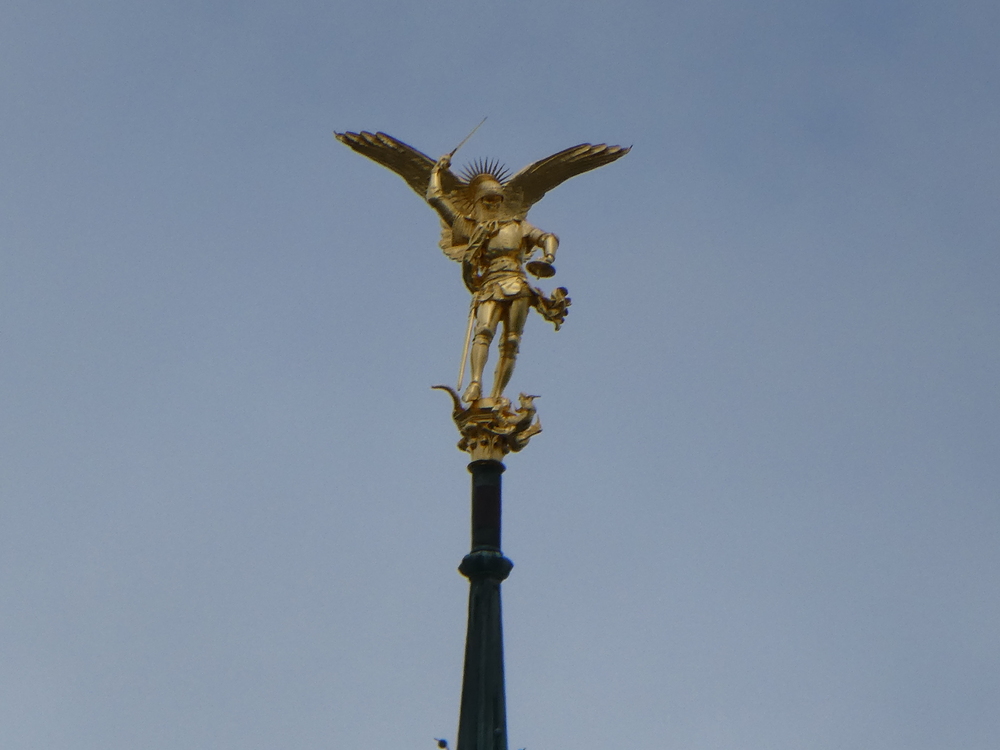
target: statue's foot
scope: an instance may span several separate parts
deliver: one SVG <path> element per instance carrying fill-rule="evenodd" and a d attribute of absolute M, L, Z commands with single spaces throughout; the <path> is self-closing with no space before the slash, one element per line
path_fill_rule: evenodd
<path fill-rule="evenodd" d="M 471 403 L 481 398 L 481 386 L 480 382 L 476 380 L 472 380 L 463 395 L 462 399 L 467 403 Z"/>
<path fill-rule="evenodd" d="M 499 402 L 501 401 L 505 402 L 510 403 L 510 400 L 503 396 L 503 391 L 497 387 L 497 384 L 495 384 L 490 394 L 490 398 L 491 398 Z"/>

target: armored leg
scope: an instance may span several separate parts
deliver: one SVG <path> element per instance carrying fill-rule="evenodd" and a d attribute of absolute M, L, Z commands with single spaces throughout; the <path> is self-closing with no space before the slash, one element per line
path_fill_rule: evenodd
<path fill-rule="evenodd" d="M 500 355 L 495 373 L 491 397 L 496 398 L 501 397 L 513 374 L 520 343 L 521 337 L 528 313 L 530 300 L 524 296 L 512 301 L 508 309 L 504 322 L 503 336 L 500 345 Z"/>
<path fill-rule="evenodd" d="M 480 304 L 477 310 L 475 332 L 471 349 L 471 381 L 463 396 L 464 402 L 471 403 L 481 397 L 481 386 L 483 374 L 488 357 L 490 345 L 495 335 L 496 328 L 501 317 L 502 309 L 496 301 L 489 300 Z"/>

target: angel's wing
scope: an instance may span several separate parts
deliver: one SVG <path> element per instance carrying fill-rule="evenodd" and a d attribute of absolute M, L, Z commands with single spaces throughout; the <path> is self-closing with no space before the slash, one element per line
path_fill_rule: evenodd
<path fill-rule="evenodd" d="M 424 198 L 435 161 L 416 149 L 382 132 L 374 133 L 363 131 L 359 133 L 347 132 L 335 134 L 337 139 L 357 152 L 388 168 L 402 177 L 412 189 Z M 446 194 L 453 193 L 460 185 L 460 181 L 449 169 L 442 172 L 442 188 Z"/>
<path fill-rule="evenodd" d="M 443 220 L 441 220 L 441 238 L 439 242 L 439 247 L 449 259 L 460 262 L 462 261 L 468 248 L 468 244 L 456 244 L 455 242 L 453 229 Z"/>
<path fill-rule="evenodd" d="M 520 219 L 524 219 L 531 206 L 542 198 L 544 194 L 570 178 L 612 162 L 628 153 L 631 147 L 611 146 L 604 144 L 583 144 L 567 149 L 532 164 L 518 172 L 505 183 L 505 192 L 508 197 L 505 201 Z"/>

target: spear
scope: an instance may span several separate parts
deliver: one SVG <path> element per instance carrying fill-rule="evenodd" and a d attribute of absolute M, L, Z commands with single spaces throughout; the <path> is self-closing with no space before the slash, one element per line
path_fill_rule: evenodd
<path fill-rule="evenodd" d="M 455 390 L 461 391 L 464 379 L 466 366 L 469 356 L 469 350 L 473 326 L 475 320 L 477 308 L 476 299 L 474 294 L 470 306 L 468 322 L 464 342 L 462 359 L 459 373 L 457 389 Z"/>
<path fill-rule="evenodd" d="M 472 331 L 476 313 L 476 300 L 474 295 L 471 304 L 465 337 L 461 364 L 459 373 L 457 390 L 461 391 L 464 379 L 465 370 L 469 354 L 469 349 Z M 449 153 L 449 161 L 456 153 L 486 121 L 487 117 L 484 117 L 482 121 Z"/>

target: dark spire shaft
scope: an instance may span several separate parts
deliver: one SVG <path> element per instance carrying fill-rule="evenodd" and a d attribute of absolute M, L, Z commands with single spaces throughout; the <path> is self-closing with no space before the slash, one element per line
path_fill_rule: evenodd
<path fill-rule="evenodd" d="M 505 692 L 500 587 L 514 565 L 501 553 L 501 475 L 504 470 L 503 464 L 494 460 L 479 460 L 469 464 L 472 480 L 472 551 L 463 560 L 458 570 L 470 580 L 468 622 L 457 750 L 507 750 Z"/>

